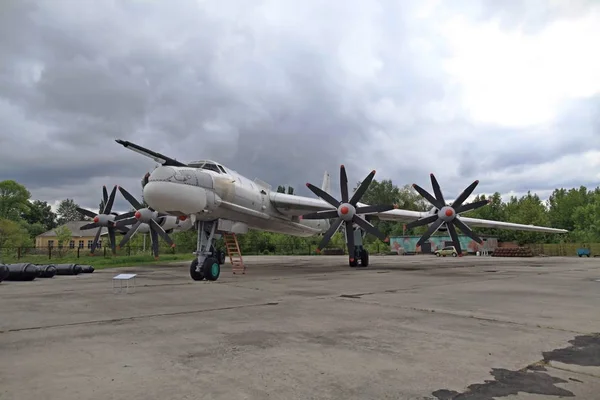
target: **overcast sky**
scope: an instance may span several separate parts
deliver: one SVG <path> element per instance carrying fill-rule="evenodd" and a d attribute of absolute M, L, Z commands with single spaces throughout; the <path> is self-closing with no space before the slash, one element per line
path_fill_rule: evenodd
<path fill-rule="evenodd" d="M 14 179 L 28 187 L 33 197 L 53 203 L 67 197 L 88 208 L 97 208 L 103 187 L 119 184 L 140 198 L 142 177 L 155 163 L 114 143 L 114 138 L 126 139 L 184 161 L 215 159 L 251 178 L 258 177 L 274 185 L 291 183 L 299 194 L 312 195 L 303 185 L 307 181 L 320 185 L 324 170 L 332 173 L 334 194 L 338 195 L 339 164 L 346 164 L 350 181 L 361 181 L 372 168 L 377 170 L 376 179 L 391 179 L 398 185 L 416 182 L 431 191 L 428 173 L 435 173 L 449 199 L 477 178 L 481 181 L 476 193 L 523 193 L 530 189 L 546 198 L 554 187 L 598 186 L 600 179 L 600 7 L 597 1 L 561 0 L 445 0 L 441 1 L 355 0 L 219 0 L 124 1 L 70 0 L 2 0 L 0 18 L 0 179 Z M 119 198 L 117 209 L 127 209 L 129 204 Z"/>

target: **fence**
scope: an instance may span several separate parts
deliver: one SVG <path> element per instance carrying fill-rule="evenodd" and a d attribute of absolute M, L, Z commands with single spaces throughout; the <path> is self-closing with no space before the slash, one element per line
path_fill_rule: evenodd
<path fill-rule="evenodd" d="M 86 248 L 30 247 L 0 247 L 0 262 L 8 263 L 15 262 L 27 262 L 31 260 L 76 260 L 90 257 L 90 249 Z M 242 255 L 316 255 L 317 244 L 276 244 L 261 242 L 240 243 Z M 127 246 L 116 251 L 116 257 L 152 256 L 151 246 Z M 173 248 L 160 244 L 159 255 L 169 254 L 174 255 L 191 255 L 196 249 L 191 246 L 177 246 Z M 381 243 L 365 245 L 371 254 L 389 253 L 389 245 Z M 114 258 L 111 247 L 104 246 L 95 250 L 94 257 Z M 224 249 L 223 244 L 217 241 L 217 248 Z M 342 251 L 346 252 L 345 245 Z"/>
<path fill-rule="evenodd" d="M 0 262 L 8 263 L 15 262 L 27 262 L 31 260 L 75 260 L 90 257 L 90 249 L 84 248 L 29 247 L 0 247 Z M 317 244 L 276 244 L 262 242 L 256 243 L 249 242 L 240 244 L 242 255 L 316 255 Z M 532 244 L 528 245 L 535 255 L 558 256 L 576 256 L 578 248 L 588 247 L 593 255 L 600 255 L 600 243 L 587 244 L 577 243 L 561 243 L 559 244 Z M 127 246 L 117 251 L 116 257 L 152 256 L 151 246 Z M 167 247 L 161 244 L 158 251 L 162 255 L 168 254 L 179 255 L 183 258 L 191 254 L 196 250 L 191 246 L 176 246 L 175 248 Z M 394 253 L 387 244 L 377 242 L 365 245 L 371 254 L 382 254 Z M 95 251 L 95 258 L 101 257 L 108 258 L 114 257 L 110 247 L 103 246 Z M 216 247 L 223 248 L 222 244 L 218 242 Z M 344 245 L 342 249 L 346 255 L 346 249 Z"/>
<path fill-rule="evenodd" d="M 592 255 L 600 255 L 600 243 L 554 243 L 552 244 L 530 244 L 526 246 L 533 250 L 534 255 L 557 256 L 577 256 L 577 249 L 582 248 L 586 248 L 590 249 Z"/>

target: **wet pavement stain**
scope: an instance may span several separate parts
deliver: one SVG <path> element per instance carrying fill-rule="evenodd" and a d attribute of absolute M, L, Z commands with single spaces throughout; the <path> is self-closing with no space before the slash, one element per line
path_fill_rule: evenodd
<path fill-rule="evenodd" d="M 544 372 L 526 370 L 520 371 L 512 371 L 504 369 L 492 369 L 491 373 L 495 380 L 487 380 L 482 384 L 473 384 L 468 387 L 467 391 L 461 393 L 444 389 L 433 392 L 432 395 L 439 400 L 494 400 L 500 397 L 505 397 L 511 395 L 517 395 L 518 392 L 551 396 L 574 397 L 574 393 L 556 386 L 555 385 L 559 383 L 567 383 L 567 381 L 559 378 L 553 377 Z"/>
<path fill-rule="evenodd" d="M 584 335 L 578 336 L 569 342 L 571 346 L 543 353 L 543 357 L 546 362 L 555 361 L 567 364 L 583 366 L 600 366 L 600 334 L 594 334 L 592 335 Z"/>
<path fill-rule="evenodd" d="M 520 371 L 512 371 L 504 369 L 492 369 L 491 374 L 495 379 L 487 380 L 481 384 L 471 384 L 464 393 L 444 389 L 435 391 L 431 394 L 438 400 L 493 400 L 511 395 L 517 395 L 519 392 L 549 396 L 572 397 L 576 396 L 571 391 L 555 386 L 560 383 L 568 383 L 568 381 L 548 375 L 546 367 L 542 364 L 547 364 L 552 361 L 561 362 L 567 364 L 583 366 L 600 366 L 600 334 L 578 336 L 568 342 L 572 345 L 547 352 L 543 352 L 543 361 L 529 366 Z M 568 378 L 572 382 L 583 382 L 574 378 Z"/>

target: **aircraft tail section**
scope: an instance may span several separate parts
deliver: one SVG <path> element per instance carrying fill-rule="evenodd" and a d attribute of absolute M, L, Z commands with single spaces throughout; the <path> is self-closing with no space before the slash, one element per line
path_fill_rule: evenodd
<path fill-rule="evenodd" d="M 326 171 L 325 171 L 322 182 L 321 189 L 325 191 L 326 193 L 331 194 L 330 174 Z"/>

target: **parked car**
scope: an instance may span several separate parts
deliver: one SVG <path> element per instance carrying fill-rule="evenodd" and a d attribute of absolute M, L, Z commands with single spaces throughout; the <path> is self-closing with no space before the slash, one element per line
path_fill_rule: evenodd
<path fill-rule="evenodd" d="M 443 248 L 438 250 L 435 250 L 434 253 L 437 257 L 447 257 L 445 256 L 450 255 L 453 257 L 457 257 L 458 254 L 454 246 L 447 246 Z"/>
<path fill-rule="evenodd" d="M 578 248 L 577 251 L 577 255 L 580 257 L 585 256 L 590 258 L 591 252 L 589 248 Z"/>

